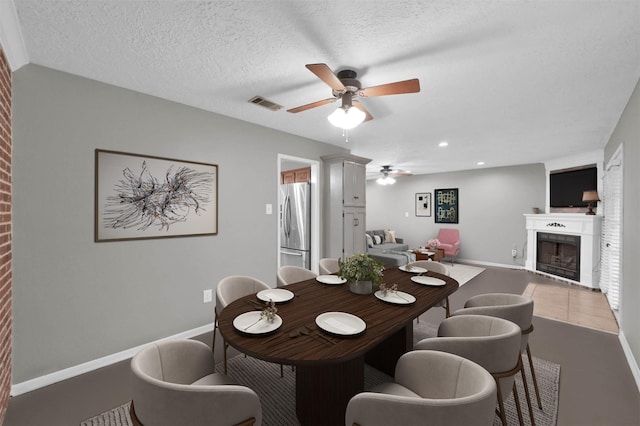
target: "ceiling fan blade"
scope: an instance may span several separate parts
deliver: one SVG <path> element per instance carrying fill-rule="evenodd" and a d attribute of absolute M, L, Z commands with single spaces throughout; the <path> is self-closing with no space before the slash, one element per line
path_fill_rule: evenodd
<path fill-rule="evenodd" d="M 292 113 L 296 113 L 308 110 L 317 107 L 331 103 L 336 101 L 339 98 L 329 98 L 323 100 L 304 105 L 287 110 L 288 112 Z"/>
<path fill-rule="evenodd" d="M 368 111 L 363 104 L 358 101 L 354 101 L 356 100 L 352 101 L 352 106 L 357 108 L 359 109 L 366 114 L 366 116 L 364 122 L 369 121 L 373 119 L 373 117 Z"/>
<path fill-rule="evenodd" d="M 338 78 L 326 64 L 321 63 L 319 64 L 307 64 L 306 67 L 318 77 L 333 89 L 337 91 L 346 91 L 346 88 Z"/>
<path fill-rule="evenodd" d="M 419 79 L 410 79 L 412 80 L 407 80 L 370 87 L 362 89 L 360 96 L 367 97 L 384 96 L 389 95 L 411 93 L 415 93 L 420 91 Z"/>

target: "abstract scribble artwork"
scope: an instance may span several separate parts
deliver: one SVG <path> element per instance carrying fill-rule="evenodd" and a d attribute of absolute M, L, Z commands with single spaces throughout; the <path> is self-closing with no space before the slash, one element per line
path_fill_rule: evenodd
<path fill-rule="evenodd" d="M 190 162 L 100 150 L 96 150 L 96 241 L 165 237 L 191 235 L 207 235 L 217 233 L 217 165 Z"/>

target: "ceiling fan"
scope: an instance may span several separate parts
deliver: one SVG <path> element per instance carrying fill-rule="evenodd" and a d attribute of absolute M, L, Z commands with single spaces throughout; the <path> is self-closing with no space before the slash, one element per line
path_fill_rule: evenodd
<path fill-rule="evenodd" d="M 334 74 L 326 64 L 321 63 L 317 64 L 307 64 L 306 68 L 332 88 L 333 97 L 296 107 L 287 111 L 291 113 L 297 113 L 334 102 L 339 99 L 343 100 L 341 105 L 328 119 L 333 125 L 347 129 L 352 128 L 364 121 L 372 120 L 373 116 L 369 113 L 363 104 L 353 98 L 384 96 L 398 94 L 415 93 L 420 91 L 419 79 L 413 79 L 364 88 L 363 89 L 355 71 L 346 69 Z"/>
<path fill-rule="evenodd" d="M 375 181 L 379 184 L 383 185 L 387 185 L 395 183 L 393 176 L 412 176 L 412 172 L 396 169 L 392 169 L 390 165 L 383 165 L 380 171 L 381 176 Z"/>

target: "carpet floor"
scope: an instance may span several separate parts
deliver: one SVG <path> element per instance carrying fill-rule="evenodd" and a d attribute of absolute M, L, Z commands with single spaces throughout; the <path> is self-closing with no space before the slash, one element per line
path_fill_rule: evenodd
<path fill-rule="evenodd" d="M 284 377 L 280 378 L 280 368 L 278 364 L 273 364 L 249 357 L 237 356 L 228 361 L 228 374 L 240 384 L 253 388 L 259 396 L 262 404 L 264 426 L 294 426 L 299 425 L 295 412 L 295 372 L 288 368 L 284 368 Z M 544 409 L 540 410 L 534 407 L 534 416 L 537 426 L 556 425 L 558 401 L 560 365 L 533 357 Z M 80 426 L 131 426 L 128 410 L 129 402 L 83 422 Z M 365 366 L 365 390 L 387 381 L 393 381 L 391 377 L 369 366 Z M 423 322 L 414 324 L 414 336 L 415 340 L 434 336 L 436 327 L 431 324 Z M 505 403 L 508 424 L 517 424 L 518 420 L 512 395 Z M 530 424 L 526 404 L 523 409 L 524 424 Z M 520 378 L 518 378 L 519 394 L 524 403 L 524 392 Z M 501 425 L 500 419 L 496 416 L 494 426 Z M 220 370 L 222 365 L 217 365 Z"/>

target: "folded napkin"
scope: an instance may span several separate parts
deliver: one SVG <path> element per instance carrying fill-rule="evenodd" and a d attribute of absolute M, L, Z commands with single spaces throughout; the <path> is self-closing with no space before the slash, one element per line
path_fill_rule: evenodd
<path fill-rule="evenodd" d="M 337 329 L 344 333 L 348 333 L 352 334 L 358 331 L 357 329 L 334 318 L 326 318 L 325 320 L 326 324 L 330 325 L 336 329 Z"/>

